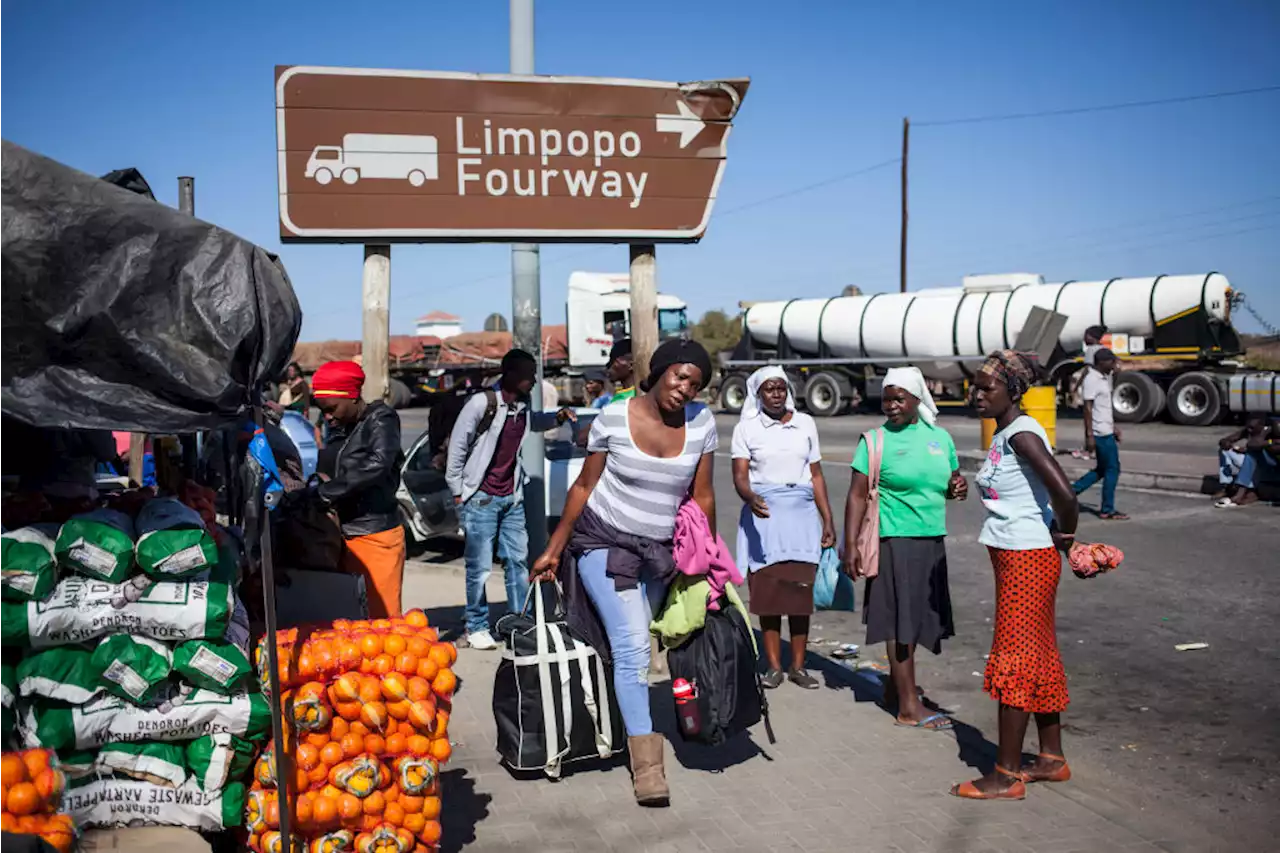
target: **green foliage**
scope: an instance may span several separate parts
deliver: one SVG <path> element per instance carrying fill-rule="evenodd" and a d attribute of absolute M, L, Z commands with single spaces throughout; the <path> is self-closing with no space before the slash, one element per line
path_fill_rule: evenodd
<path fill-rule="evenodd" d="M 731 317 L 723 310 L 715 309 L 705 313 L 699 321 L 692 326 L 692 338 L 702 344 L 714 358 L 721 352 L 732 350 L 737 344 L 741 336 L 742 314 Z"/>

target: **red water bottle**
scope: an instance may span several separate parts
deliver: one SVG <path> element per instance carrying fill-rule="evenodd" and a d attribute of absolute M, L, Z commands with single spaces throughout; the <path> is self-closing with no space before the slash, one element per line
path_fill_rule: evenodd
<path fill-rule="evenodd" d="M 671 684 L 676 706 L 676 712 L 682 733 L 686 736 L 692 736 L 698 734 L 701 729 L 701 719 L 696 700 L 697 696 L 696 686 L 683 678 L 678 678 Z"/>

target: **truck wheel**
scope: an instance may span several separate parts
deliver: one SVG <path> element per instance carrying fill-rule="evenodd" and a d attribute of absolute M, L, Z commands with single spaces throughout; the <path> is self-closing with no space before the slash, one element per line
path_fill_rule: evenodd
<path fill-rule="evenodd" d="M 407 408 L 412 402 L 412 393 L 407 384 L 400 380 L 393 378 L 389 380 L 389 403 L 393 409 L 400 409 Z"/>
<path fill-rule="evenodd" d="M 328 185 L 333 179 L 333 174 L 328 168 L 319 168 L 314 175 L 314 180 L 321 185 Z"/>
<path fill-rule="evenodd" d="M 1218 388 L 1210 375 L 1200 372 L 1191 372 L 1179 376 L 1170 386 L 1168 393 L 1168 409 L 1171 417 L 1175 422 L 1183 425 L 1204 426 L 1215 423 L 1220 416 L 1221 396 Z"/>
<path fill-rule="evenodd" d="M 353 185 L 357 183 L 359 179 L 359 173 L 357 169 L 353 168 L 347 168 L 342 170 L 341 175 L 340 175 L 343 182 L 348 185 Z"/>
<path fill-rule="evenodd" d="M 1137 371 L 1124 371 L 1116 374 L 1113 387 L 1112 403 L 1115 419 L 1121 422 L 1134 423 L 1146 422 L 1158 416 L 1163 400 L 1163 395 L 1159 386 L 1150 376 Z"/>
<path fill-rule="evenodd" d="M 730 414 L 739 414 L 744 406 L 747 392 L 745 378 L 737 374 L 732 374 L 727 376 L 722 380 L 720 388 L 720 406 L 722 410 Z"/>
<path fill-rule="evenodd" d="M 816 417 L 829 417 L 840 413 L 845 403 L 838 378 L 829 373 L 823 372 L 815 375 L 808 381 L 804 391 L 806 408 L 809 413 Z"/>

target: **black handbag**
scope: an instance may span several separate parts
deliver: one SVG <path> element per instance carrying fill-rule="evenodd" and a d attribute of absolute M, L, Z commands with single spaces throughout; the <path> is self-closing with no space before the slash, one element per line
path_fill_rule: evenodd
<path fill-rule="evenodd" d="M 530 592 L 534 613 L 530 619 L 528 599 L 521 613 L 508 614 L 499 620 L 495 630 L 505 645 L 494 682 L 493 709 L 497 730 L 497 748 L 501 761 L 513 769 L 524 771 L 542 770 L 549 778 L 558 778 L 564 764 L 587 760 L 607 759 L 625 749 L 625 733 L 613 691 L 611 671 L 594 648 L 574 635 L 556 611 L 552 622 L 547 619 L 542 583 L 535 583 Z M 544 585 L 554 592 L 554 583 Z"/>

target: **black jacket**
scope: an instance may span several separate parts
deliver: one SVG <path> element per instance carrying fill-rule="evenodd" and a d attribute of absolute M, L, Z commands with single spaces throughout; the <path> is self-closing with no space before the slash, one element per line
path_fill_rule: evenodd
<path fill-rule="evenodd" d="M 353 537 L 378 533 L 398 527 L 401 523 L 395 494 L 399 485 L 404 456 L 401 447 L 399 415 L 383 402 L 375 402 L 368 405 L 363 417 L 351 430 L 337 456 L 334 478 L 318 486 L 321 499 L 336 508 L 344 536 Z"/>

